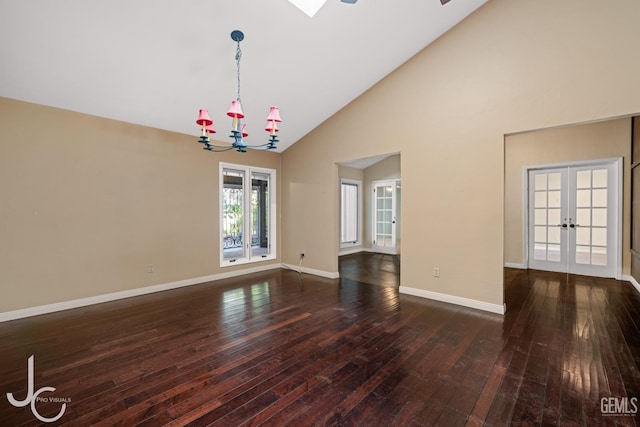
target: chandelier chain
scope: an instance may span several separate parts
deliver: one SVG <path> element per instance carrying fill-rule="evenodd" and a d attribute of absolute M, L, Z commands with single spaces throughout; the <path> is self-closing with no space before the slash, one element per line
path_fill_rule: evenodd
<path fill-rule="evenodd" d="M 242 56 L 242 52 L 240 46 L 240 41 L 237 41 L 237 46 L 235 58 L 236 59 L 237 71 L 237 101 L 239 101 L 241 105 L 242 104 L 240 95 L 241 89 L 240 65 L 241 58 Z"/>

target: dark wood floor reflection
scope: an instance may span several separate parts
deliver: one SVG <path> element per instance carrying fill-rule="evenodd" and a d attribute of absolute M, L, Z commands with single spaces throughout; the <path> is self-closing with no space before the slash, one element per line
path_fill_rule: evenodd
<path fill-rule="evenodd" d="M 348 255 L 344 255 L 339 258 L 339 273 L 341 278 L 347 278 L 365 283 L 395 287 L 399 286 L 400 265 L 399 256 L 377 253 L 362 252 Z"/>
<path fill-rule="evenodd" d="M 399 294 L 395 287 L 373 286 L 347 278 L 331 280 L 284 270 L 272 271 L 0 324 L 0 426 L 39 425 L 29 405 L 18 409 L 8 404 L 6 392 L 21 400 L 27 396 L 27 359 L 34 354 L 34 393 L 47 386 L 56 388 L 38 396 L 69 399 L 61 423 L 80 426 L 99 425 L 207 425 L 226 426 L 249 425 L 449 426 L 466 425 L 636 425 L 636 416 L 602 416 L 601 398 L 629 398 L 640 396 L 640 335 L 638 330 L 640 300 L 630 283 L 530 271 L 506 270 L 505 277 L 508 313 L 503 316 Z M 51 417 L 58 413 L 62 403 L 39 401 L 33 405 L 42 416 Z"/>

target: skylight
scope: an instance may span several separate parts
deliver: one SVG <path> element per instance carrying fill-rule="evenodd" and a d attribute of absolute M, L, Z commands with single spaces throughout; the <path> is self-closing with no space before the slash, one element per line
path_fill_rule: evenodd
<path fill-rule="evenodd" d="M 327 0 L 287 0 L 294 5 L 310 17 L 313 17 L 317 12 L 324 4 Z"/>

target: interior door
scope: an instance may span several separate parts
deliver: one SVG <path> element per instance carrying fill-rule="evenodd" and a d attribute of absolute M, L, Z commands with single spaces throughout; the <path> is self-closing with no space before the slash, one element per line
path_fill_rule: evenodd
<path fill-rule="evenodd" d="M 529 171 L 529 268 L 549 271 L 566 272 L 568 260 L 568 237 L 566 221 L 568 217 L 568 200 L 567 196 L 568 180 L 568 168 L 554 169 L 533 170 Z"/>
<path fill-rule="evenodd" d="M 618 224 L 619 199 L 618 194 L 618 162 L 613 162 L 534 170 L 529 170 L 529 268 L 602 277 L 616 277 L 619 253 Z"/>
<path fill-rule="evenodd" d="M 373 183 L 373 251 L 390 254 L 397 254 L 396 237 L 396 206 L 397 202 L 396 185 L 396 181 L 378 181 Z"/>

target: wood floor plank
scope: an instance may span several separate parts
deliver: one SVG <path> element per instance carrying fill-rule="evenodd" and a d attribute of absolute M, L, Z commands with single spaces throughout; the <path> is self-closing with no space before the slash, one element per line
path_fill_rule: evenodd
<path fill-rule="evenodd" d="M 34 389 L 53 386 L 57 397 L 71 398 L 61 423 L 67 425 L 137 425 L 304 426 L 308 425 L 391 426 L 465 425 L 470 426 L 543 425 L 636 426 L 639 422 L 633 414 L 602 414 L 601 398 L 623 399 L 640 398 L 640 294 L 627 282 L 536 271 L 505 269 L 505 297 L 509 311 L 501 316 L 398 293 L 397 260 L 376 254 L 360 254 L 341 261 L 342 279 L 327 279 L 284 270 L 275 270 L 0 324 L 0 426 L 39 426 L 30 408 L 16 408 L 7 403 L 5 393 L 26 396 L 27 357 L 35 355 Z M 59 411 L 59 404 L 39 402 L 37 407 L 50 417 Z"/>

